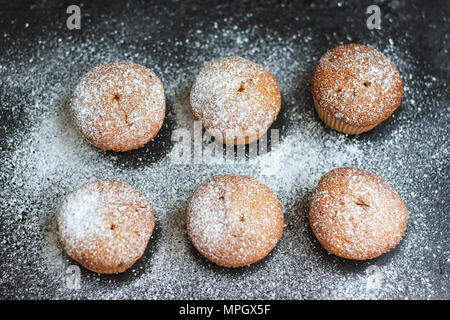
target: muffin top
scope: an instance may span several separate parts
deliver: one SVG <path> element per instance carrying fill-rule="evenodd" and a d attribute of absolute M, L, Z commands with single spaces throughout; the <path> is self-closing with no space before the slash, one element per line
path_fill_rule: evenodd
<path fill-rule="evenodd" d="M 265 132 L 276 118 L 281 106 L 281 97 L 277 82 L 273 75 L 264 67 L 242 58 L 234 56 L 230 57 L 215 59 L 204 64 L 192 87 L 190 98 L 192 111 L 195 119 L 201 121 L 204 128 L 214 135 L 219 134 L 226 137 L 233 137 L 254 136 Z"/>
<path fill-rule="evenodd" d="M 331 253 L 347 259 L 362 260 L 374 258 L 395 247 L 401 240 L 406 227 L 408 212 L 402 200 L 393 187 L 380 177 L 363 169 L 355 168 L 337 168 L 324 175 L 320 180 L 311 198 L 309 210 L 309 217 L 310 225 L 316 237 L 326 250 Z"/>
<path fill-rule="evenodd" d="M 283 214 L 281 205 L 274 193 L 265 185 L 248 176 L 228 175 L 219 175 L 209 179 L 197 188 L 188 204 L 187 211 L 187 226 L 188 234 L 194 246 L 203 256 L 219 265 L 229 267 L 238 267 L 248 265 L 262 259 L 273 249 L 280 239 L 283 229 Z"/>
<path fill-rule="evenodd" d="M 381 122 L 388 118 L 400 104 L 403 90 L 401 77 L 397 69 L 383 53 L 360 44 L 347 44 L 336 47 L 322 56 L 315 68 L 312 78 L 312 92 L 316 105 L 337 119 L 353 126 L 360 127 L 370 126 Z"/>
<path fill-rule="evenodd" d="M 155 73 L 143 66 L 129 62 L 115 62 L 97 66 L 83 76 L 74 91 L 71 103 L 72 111 L 76 122 L 84 137 L 95 146 L 103 149 L 117 151 L 126 151 L 135 149 L 145 144 L 156 136 L 163 123 L 165 112 L 165 99 L 163 85 Z"/>
<path fill-rule="evenodd" d="M 90 270 L 101 273 L 110 273 L 121 272 L 141 257 L 144 252 L 154 228 L 155 220 L 152 208 L 148 200 L 137 190 L 125 183 L 113 180 L 95 180 L 84 184 L 70 194 L 65 198 L 57 215 L 57 223 L 58 239 L 65 252 L 72 258 Z"/>

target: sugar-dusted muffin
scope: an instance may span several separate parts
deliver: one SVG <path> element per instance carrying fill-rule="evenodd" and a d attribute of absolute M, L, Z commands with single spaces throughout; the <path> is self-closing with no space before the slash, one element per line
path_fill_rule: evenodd
<path fill-rule="evenodd" d="M 401 101 L 403 90 L 401 77 L 397 69 L 383 53 L 359 44 L 348 44 L 339 46 L 326 53 L 319 61 L 315 68 L 312 78 L 312 93 L 315 107 L 320 118 L 333 129 L 348 134 L 358 134 L 369 131 L 389 117 L 398 107 Z"/>
<path fill-rule="evenodd" d="M 190 96 L 190 102 L 193 114 L 195 119 L 202 122 L 204 128 L 219 141 L 229 144 L 245 144 L 255 141 L 265 134 L 278 115 L 281 105 L 281 98 L 278 83 L 272 74 L 264 67 L 237 56 L 215 59 L 204 64 L 193 85 Z"/>
<path fill-rule="evenodd" d="M 276 196 L 267 186 L 248 176 L 230 175 L 219 175 L 209 179 L 197 188 L 187 206 L 187 230 L 189 238 L 196 249 L 205 257 L 218 265 L 226 267 L 239 267 L 251 264 L 260 260 L 267 256 L 279 241 L 283 231 L 283 216 L 282 207 Z"/>
<path fill-rule="evenodd" d="M 126 151 L 138 148 L 154 138 L 162 126 L 165 115 L 165 99 L 163 85 L 155 73 L 143 66 L 129 62 L 116 62 L 101 65 L 94 68 L 84 76 L 75 88 L 71 102 L 71 108 L 76 122 L 83 136 L 96 147 L 107 150 L 120 151 Z"/>
<path fill-rule="evenodd" d="M 393 248 L 402 240 L 407 224 L 408 212 L 402 200 L 393 187 L 380 177 L 363 169 L 346 167 L 334 169 L 322 177 L 312 195 L 309 208 L 309 221 L 313 232 L 318 240 L 327 251 L 343 258 L 355 260 L 364 260 L 377 257 Z"/>
<path fill-rule="evenodd" d="M 64 251 L 73 259 L 91 271 L 108 274 L 123 272 L 129 268 L 143 255 L 153 231 L 155 223 L 154 213 L 149 202 L 139 191 L 124 183 L 112 180 L 96 180 L 84 184 L 65 198 L 57 215 L 57 231 L 58 239 Z"/>

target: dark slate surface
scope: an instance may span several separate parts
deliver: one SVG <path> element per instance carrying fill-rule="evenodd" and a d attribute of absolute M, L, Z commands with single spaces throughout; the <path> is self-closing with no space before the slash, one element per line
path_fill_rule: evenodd
<path fill-rule="evenodd" d="M 439 113 L 439 117 L 416 117 L 417 121 L 429 126 L 447 127 L 446 136 L 440 138 L 448 155 L 449 141 L 449 111 L 450 99 L 448 85 L 450 66 L 449 59 L 450 1 L 356 1 L 352 2 L 322 1 L 318 4 L 314 1 L 294 1 L 286 3 L 279 1 L 238 1 L 234 4 L 227 4 L 223 1 L 209 1 L 205 3 L 194 1 L 167 2 L 136 1 L 128 5 L 113 1 L 102 1 L 88 2 L 51 0 L 47 1 L 3 1 L 0 5 L 0 61 L 23 65 L 36 53 L 36 37 L 44 37 L 49 30 L 52 37 L 66 37 L 71 34 L 73 46 L 91 36 L 90 32 L 111 17 L 125 22 L 125 28 L 136 31 L 137 37 L 142 34 L 142 24 L 133 14 L 139 12 L 154 16 L 159 23 L 145 27 L 163 41 L 169 38 L 182 40 L 185 34 L 212 21 L 222 20 L 226 17 L 234 17 L 233 23 L 243 28 L 249 23 L 257 23 L 274 29 L 281 34 L 293 29 L 310 28 L 321 34 L 335 34 L 336 41 L 345 41 L 347 35 L 351 34 L 354 42 L 381 41 L 389 37 L 402 38 L 401 44 L 419 61 L 423 68 L 415 71 L 417 76 L 432 75 L 441 80 L 433 88 L 433 92 L 423 92 L 432 99 L 437 94 L 440 106 L 448 109 L 436 111 L 431 107 L 426 111 Z M 424 235 L 433 239 L 435 245 L 443 246 L 448 254 L 449 239 L 449 219 L 450 163 L 447 158 L 439 176 L 430 171 L 427 182 L 417 180 L 412 183 L 424 186 L 417 189 L 423 194 L 437 197 L 433 202 L 435 215 L 428 217 L 431 227 L 436 229 Z M 28 130 L 24 116 L 25 104 L 19 104 L 14 112 L 2 107 L 17 103 L 14 99 L 20 93 L 3 90 L 8 87 L 0 81 L 0 149 L 5 156 L 15 146 L 5 142 L 20 132 Z M 449 298 L 448 283 L 448 257 L 439 257 L 440 261 L 434 273 L 434 278 L 429 280 L 436 290 L 433 298 Z M 27 285 L 19 263 L 15 273 L 15 277 L 2 282 L 0 296 L 13 297 L 26 295 Z M 419 144 L 411 145 L 408 157 L 409 167 L 400 169 L 402 173 L 414 172 L 416 166 L 427 160 L 424 156 L 433 154 L 433 149 L 427 149 L 431 144 L 421 143 L 428 138 L 423 137 Z M 65 23 L 65 7 L 75 3 L 81 4 L 83 9 L 83 29 L 75 32 L 67 30 Z M 369 31 L 365 25 L 364 8 L 373 3 L 380 4 L 384 20 L 381 30 Z M 395 122 L 382 123 L 383 129 L 354 138 L 362 141 L 383 137 L 383 131 L 389 131 Z M 164 57 L 164 49 L 177 51 L 172 57 L 181 61 L 188 50 L 180 46 L 172 47 L 168 46 L 161 50 L 155 50 Z M 409 197 L 409 207 L 419 210 L 428 210 Z M 331 48 L 325 36 L 322 42 L 317 44 L 324 52 Z M 416 111 L 411 108 L 402 111 L 404 117 L 411 117 Z M 1 208 L 6 211 L 8 199 L 0 199 Z M 343 267 L 351 271 L 356 265 L 344 262 Z M 156 157 L 164 152 L 156 147 L 153 152 Z M 409 289 L 412 297 L 416 288 L 414 282 Z M 244 16 L 249 12 L 253 13 L 251 22 Z M 123 46 L 138 44 L 129 39 Z M 26 30 L 22 26 L 29 22 L 33 27 Z M 433 259 L 431 249 L 425 259 Z M 170 122 L 166 130 L 170 136 Z M 128 162 L 137 154 L 130 154 Z M 0 256 L 0 266 L 5 258 Z M 3 32 L 11 35 L 3 38 Z M 5 181 L 0 181 L 0 189 Z M 336 258 L 327 256 L 330 261 Z M 52 50 L 51 44 L 46 50 Z M 26 90 L 22 95 L 27 96 Z"/>

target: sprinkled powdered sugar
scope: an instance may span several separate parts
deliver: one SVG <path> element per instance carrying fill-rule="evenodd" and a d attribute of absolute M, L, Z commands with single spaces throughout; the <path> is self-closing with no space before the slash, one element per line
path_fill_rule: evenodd
<path fill-rule="evenodd" d="M 350 259 L 364 260 L 378 256 L 391 249 L 397 245 L 403 236 L 406 225 L 408 213 L 401 199 L 393 188 L 383 180 L 377 176 L 364 170 L 353 168 L 338 168 L 323 176 L 311 197 L 309 214 L 309 218 L 312 229 L 319 241 L 328 251 Z"/>
<path fill-rule="evenodd" d="M 98 270 L 103 273 L 112 273 L 130 265 L 143 254 L 154 227 L 154 216 L 150 205 L 140 192 L 121 182 L 109 180 L 96 180 L 84 184 L 68 195 L 63 201 L 57 215 L 57 230 L 59 241 L 67 254 L 87 267 L 92 270 Z"/>
<path fill-rule="evenodd" d="M 267 69 L 250 61 L 237 57 L 227 57 L 206 62 L 203 66 L 192 87 L 190 102 L 194 116 L 197 120 L 201 120 L 204 127 L 209 130 L 219 132 L 224 136 L 234 137 L 240 134 L 252 136 L 264 133 L 275 119 L 280 109 L 280 95 L 277 82 Z"/>
<path fill-rule="evenodd" d="M 102 298 L 109 299 L 142 298 L 396 298 L 441 297 L 447 295 L 449 252 L 442 224 L 436 224 L 432 218 L 443 214 L 444 189 L 431 177 L 448 175 L 446 166 L 449 155 L 446 126 L 448 114 L 438 87 L 442 79 L 421 72 L 417 67 L 422 63 L 404 49 L 405 43 L 374 41 L 369 45 L 385 53 L 399 69 L 405 81 L 405 95 L 400 109 L 388 120 L 389 126 L 381 125 L 368 135 L 351 138 L 328 129 L 315 115 L 310 90 L 311 73 L 316 62 L 324 53 L 322 35 L 309 28 L 280 32 L 258 25 L 241 28 L 231 19 L 219 20 L 215 25 L 196 23 L 198 29 L 179 37 L 156 37 L 143 28 L 112 19 L 91 28 L 82 42 L 70 37 L 58 40 L 58 33 L 50 31 L 40 36 L 36 55 L 14 51 L 15 45 L 7 49 L 11 56 L 20 57 L 19 61 L 0 60 L 0 73 L 5 89 L 1 91 L 2 111 L 22 115 L 23 127 L 3 129 L 0 200 L 1 267 L 0 284 L 2 295 L 15 298 Z M 283 106 L 273 128 L 280 129 L 280 167 L 275 175 L 263 175 L 261 165 L 269 155 L 256 157 L 251 163 L 216 165 L 178 165 L 171 163 L 170 153 L 173 146 L 166 134 L 173 128 L 192 128 L 192 116 L 189 110 L 189 90 L 203 63 L 217 57 L 238 55 L 264 66 L 273 73 L 280 85 Z M 81 269 L 81 290 L 71 290 L 66 286 L 67 266 L 75 263 L 62 253 L 56 238 L 55 214 L 64 196 L 85 182 L 107 178 L 123 181 L 140 190 L 152 203 L 156 219 L 156 227 L 148 249 L 141 259 L 123 276 L 103 276 Z M 307 210 L 309 198 L 320 177 L 333 168 L 346 165 L 360 166 L 378 174 L 392 184 L 403 198 L 410 212 L 406 236 L 397 248 L 375 260 L 364 262 L 350 262 L 326 254 L 308 227 Z M 187 202 L 196 188 L 211 176 L 230 173 L 250 175 L 270 187 L 283 205 L 285 226 L 282 239 L 271 254 L 261 262 L 248 267 L 230 271 L 206 262 L 193 248 L 186 234 L 185 213 Z M 153 69 L 164 84 L 168 106 L 167 120 L 154 142 L 130 153 L 118 154 L 96 149 L 84 140 L 74 125 L 65 102 L 82 75 L 98 64 L 125 60 L 133 61 Z M 382 286 L 368 290 L 368 266 L 378 266 Z M 333 35 L 327 47 L 352 40 Z M 137 20 L 155 19 L 136 12 L 132 16 Z M 18 41 L 6 35 L 9 42 Z"/>
<path fill-rule="evenodd" d="M 212 178 L 201 185 L 194 193 L 188 204 L 186 212 L 187 216 L 187 226 L 188 234 L 195 247 L 210 260 L 220 265 L 231 266 L 244 266 L 257 261 L 264 257 L 270 252 L 280 239 L 283 227 L 283 217 L 281 205 L 276 197 L 268 187 L 247 176 L 220 175 Z"/>
<path fill-rule="evenodd" d="M 161 127 L 165 112 L 165 99 L 163 85 L 154 72 L 142 66 L 126 62 L 117 62 L 98 66 L 87 73 L 76 87 L 73 94 L 71 105 L 75 120 L 86 139 L 98 147 L 109 150 L 124 151 L 136 148 L 146 143 L 154 137 Z"/>
<path fill-rule="evenodd" d="M 354 44 L 340 46 L 329 51 L 319 60 L 313 74 L 312 87 L 317 104 L 329 113 L 351 125 L 359 127 L 369 126 L 385 120 L 396 109 L 400 102 L 402 94 L 402 80 L 396 67 L 391 63 L 387 57 L 380 52 L 362 45 Z"/>
<path fill-rule="evenodd" d="M 92 236 L 99 236 L 104 230 L 103 225 L 106 225 L 103 215 L 107 209 L 102 202 L 98 192 L 87 192 L 86 187 L 80 188 L 71 193 L 64 199 L 59 217 L 61 226 L 59 228 L 60 237 L 62 238 L 77 239 L 87 239 Z M 75 244 L 70 244 L 68 247 L 70 247 L 72 251 Z"/>

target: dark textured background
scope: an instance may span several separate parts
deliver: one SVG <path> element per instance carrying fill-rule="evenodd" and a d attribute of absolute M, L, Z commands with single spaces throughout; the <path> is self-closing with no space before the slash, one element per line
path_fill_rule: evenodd
<path fill-rule="evenodd" d="M 322 43 L 316 44 L 323 47 L 324 51 L 329 49 L 329 40 L 326 35 L 334 34 L 334 38 L 345 40 L 347 35 L 351 34 L 354 42 L 362 42 L 375 39 L 381 40 L 390 36 L 394 38 L 403 38 L 408 44 L 407 48 L 423 65 L 423 74 L 430 74 L 442 79 L 449 79 L 450 62 L 448 53 L 450 26 L 450 2 L 445 0 L 437 1 L 255 1 L 63 1 L 54 0 L 32 1 L 9 1 L 1 0 L 0 5 L 0 32 L 14 35 L 6 38 L 0 36 L 0 56 L 3 61 L 14 61 L 18 64 L 24 64 L 36 51 L 36 39 L 51 31 L 53 38 L 70 36 L 74 38 L 72 42 L 74 46 L 93 36 L 89 34 L 105 21 L 112 18 L 126 22 L 126 29 L 136 30 L 136 40 L 144 32 L 141 21 L 134 19 L 136 13 L 153 17 L 157 24 L 151 25 L 146 20 L 145 33 L 152 32 L 164 44 L 169 39 L 183 41 L 185 35 L 192 30 L 229 17 L 234 17 L 233 23 L 245 28 L 246 23 L 267 25 L 281 34 L 293 29 L 310 28 L 324 35 Z M 13 114 L 1 109 L 0 118 L 0 136 L 13 135 L 15 130 L 24 130 L 20 109 Z M 381 30 L 371 31 L 366 28 L 365 8 L 371 4 L 377 4 L 381 6 L 383 23 Z M 82 10 L 82 24 L 89 27 L 74 31 L 68 30 L 66 26 L 67 15 L 65 11 L 69 4 L 79 4 Z M 183 59 L 183 54 L 189 54 L 188 49 L 179 46 L 161 48 L 155 42 L 152 48 L 164 58 L 164 50 L 174 50 L 173 58 Z M 127 47 L 138 44 L 131 38 L 119 46 Z M 448 96 L 448 87 L 442 82 L 440 93 Z M 4 91 L 1 103 L 7 103 L 8 95 Z M 251 21 L 244 16 L 249 12 L 253 13 Z M 24 23 L 28 23 L 33 27 L 24 29 Z M 2 138 L 0 146 L 7 148 Z M 52 43 L 46 50 L 52 50 Z M 301 18 L 308 15 L 308 19 Z"/>
<path fill-rule="evenodd" d="M 230 3 L 223 1 L 182 1 L 178 2 L 158 1 L 134 1 L 129 3 L 112 1 L 0 1 L 0 63 L 24 65 L 36 52 L 36 38 L 43 37 L 51 29 L 51 37 L 72 37 L 71 43 L 75 46 L 88 38 L 96 38 L 90 33 L 110 17 L 124 21 L 127 29 L 136 31 L 136 38 L 121 42 L 120 46 L 137 46 L 143 31 L 141 21 L 135 17 L 147 14 L 159 23 L 146 26 L 146 32 L 150 32 L 163 43 L 172 43 L 168 39 L 183 41 L 184 35 L 199 28 L 207 31 L 208 22 L 222 20 L 226 17 L 234 17 L 233 22 L 243 28 L 250 23 L 267 26 L 281 34 L 293 29 L 312 28 L 315 32 L 326 35 L 333 34 L 336 41 L 345 41 L 346 35 L 351 34 L 353 42 L 382 41 L 388 37 L 404 40 L 399 43 L 414 56 L 422 67 L 415 71 L 417 77 L 432 75 L 441 80 L 428 92 L 424 86 L 424 95 L 432 99 L 438 97 L 441 106 L 448 109 L 438 113 L 444 117 L 423 116 L 416 119 L 424 125 L 448 128 L 445 136 L 439 138 L 438 144 L 446 151 L 449 147 L 449 117 L 450 93 L 447 85 L 450 70 L 449 55 L 449 31 L 450 1 L 301 1 L 237 1 Z M 436 245 L 444 246 L 444 252 L 448 252 L 449 240 L 449 216 L 450 166 L 448 160 L 438 172 L 444 172 L 443 176 L 429 172 L 429 176 L 422 181 L 415 181 L 418 191 L 425 195 L 433 194 L 435 201 L 431 201 L 435 214 L 428 217 L 431 230 L 426 236 L 432 238 Z M 15 145 L 7 142 L 17 133 L 27 131 L 26 122 L 23 117 L 27 92 L 23 92 L 24 98 L 19 101 L 13 100 L 18 95 L 6 91 L 7 85 L 0 81 L 0 155 L 6 155 Z M 449 299 L 448 268 L 448 257 L 443 256 L 433 267 L 435 277 L 429 280 L 436 289 L 435 298 Z M 411 147 L 408 157 L 409 168 L 399 168 L 399 172 L 414 172 L 416 166 L 420 166 L 435 151 L 426 143 L 427 137 L 423 138 Z M 14 297 L 21 293 L 26 296 L 27 278 L 19 270 L 7 286 L 1 289 L 0 296 Z M 380 4 L 383 21 L 381 30 L 371 31 L 366 28 L 364 11 L 369 4 Z M 82 30 L 69 32 L 65 24 L 67 16 L 65 10 L 69 4 L 79 4 L 82 8 Z M 171 59 L 179 59 L 181 64 L 185 55 L 191 54 L 188 47 L 167 45 L 162 48 L 156 43 L 148 45 L 164 59 L 165 50 L 174 50 Z M 382 129 L 354 138 L 362 141 L 371 139 L 388 131 L 396 122 L 386 122 L 381 125 Z M 324 52 L 331 48 L 329 39 L 325 36 L 317 45 Z M 413 199 L 409 199 L 409 206 L 416 210 L 428 210 Z M 412 117 L 416 111 L 412 108 L 402 110 L 404 117 Z M 357 264 L 346 262 L 341 267 L 350 271 L 356 268 Z M 0 199 L 2 210 L 6 210 L 8 199 Z M 411 284 L 410 296 L 414 298 L 415 284 Z M 324 255 L 323 259 L 333 261 L 337 258 Z M 253 13 L 251 20 L 244 18 L 248 12 Z M 29 23 L 31 28 L 23 29 L 24 23 Z M 50 40 L 46 50 L 52 50 L 52 44 Z M 379 259 L 389 259 L 390 252 Z M 17 103 L 15 110 L 8 107 Z M 0 256 L 0 267 L 5 257 Z M 0 180 L 0 189 L 6 183 Z M 3 33 L 8 33 L 10 37 L 2 37 Z M 164 151 L 153 148 L 155 153 Z M 430 108 L 426 111 L 432 113 L 434 109 Z M 2 236 L 9 232 L 2 230 Z M 157 139 L 165 139 L 163 134 Z M 302 19 L 306 15 L 310 19 Z"/>

